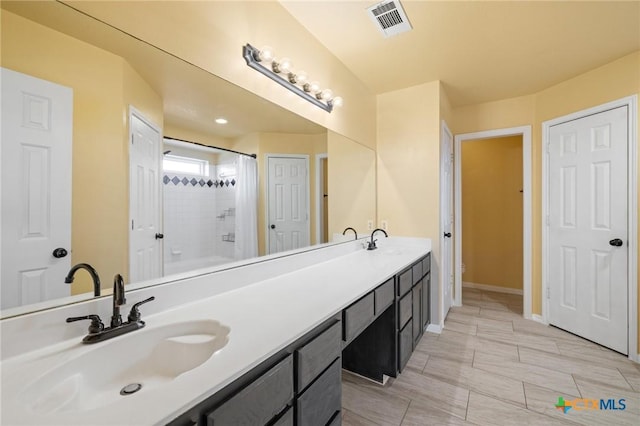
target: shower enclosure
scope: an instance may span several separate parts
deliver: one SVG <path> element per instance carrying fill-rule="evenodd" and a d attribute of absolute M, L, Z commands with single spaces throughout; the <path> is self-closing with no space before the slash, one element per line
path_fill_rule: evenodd
<path fill-rule="evenodd" d="M 257 248 L 257 234 L 247 236 L 246 229 L 257 228 L 257 224 L 246 223 L 253 218 L 250 210 L 257 209 L 257 179 L 240 178 L 238 174 L 239 162 L 243 171 L 246 161 L 255 163 L 255 159 L 244 155 L 166 138 L 163 163 L 164 245 L 164 274 L 169 275 L 222 264 L 245 258 L 236 245 L 236 236 L 239 230 L 243 240 L 242 246 L 251 245 L 253 238 Z M 254 198 L 247 203 L 247 195 Z M 238 211 L 238 201 L 242 211 Z M 242 199 L 236 200 L 240 194 Z"/>

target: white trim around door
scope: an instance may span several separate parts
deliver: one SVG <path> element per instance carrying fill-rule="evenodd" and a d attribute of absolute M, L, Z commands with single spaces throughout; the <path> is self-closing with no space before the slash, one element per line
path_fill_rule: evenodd
<path fill-rule="evenodd" d="M 638 177 L 637 150 L 638 131 L 637 127 L 638 107 L 638 96 L 634 95 L 547 121 L 542 123 L 542 146 L 545 147 L 549 144 L 551 127 L 555 125 L 624 106 L 628 106 L 628 201 L 628 227 L 627 231 L 628 255 L 628 358 L 640 363 L 640 355 L 638 351 L 637 329 L 638 323 L 637 301 L 638 289 L 638 242 L 637 238 L 638 228 L 638 199 L 637 194 L 638 188 L 637 181 Z M 547 226 L 543 226 L 542 241 L 542 321 L 548 324 L 548 302 L 549 270 L 548 263 L 549 249 L 548 244 L 549 238 Z M 542 221 L 543 225 L 549 212 L 549 168 L 547 152 L 545 148 L 542 158 Z"/>
<path fill-rule="evenodd" d="M 455 293 L 454 304 L 459 307 L 462 303 L 462 225 L 461 166 L 462 162 L 461 151 L 462 143 L 471 140 L 494 138 L 498 137 L 522 135 L 523 161 L 523 316 L 528 319 L 532 317 L 531 306 L 532 266 L 532 179 L 531 126 L 516 127 L 492 130 L 456 135 L 454 151 L 454 202 L 455 206 L 454 225 L 455 265 L 454 269 L 455 277 Z"/>
<path fill-rule="evenodd" d="M 322 241 L 323 230 L 327 225 L 323 219 L 324 194 L 327 188 L 324 188 L 324 174 L 322 164 L 322 160 L 328 159 L 328 153 L 323 153 L 321 154 L 316 154 L 315 159 L 315 189 L 316 193 L 315 200 L 316 234 L 316 244 L 325 243 L 329 241 Z"/>

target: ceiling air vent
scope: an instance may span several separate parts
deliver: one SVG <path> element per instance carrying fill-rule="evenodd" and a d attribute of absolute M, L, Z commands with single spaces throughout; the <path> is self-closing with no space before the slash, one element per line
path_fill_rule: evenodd
<path fill-rule="evenodd" d="M 376 26 L 386 38 L 411 30 L 412 28 L 404 11 L 399 1 L 396 0 L 379 3 L 372 6 L 367 9 L 368 14 Z"/>

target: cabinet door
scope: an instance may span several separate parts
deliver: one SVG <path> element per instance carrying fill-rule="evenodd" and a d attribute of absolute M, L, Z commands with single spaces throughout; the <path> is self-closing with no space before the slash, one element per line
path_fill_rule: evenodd
<path fill-rule="evenodd" d="M 412 306 L 413 314 L 412 312 L 413 320 L 413 333 L 414 349 L 422 335 L 422 327 L 423 323 L 421 317 L 422 319 L 422 303 L 423 295 L 422 297 L 423 285 L 421 280 L 412 290 L 413 294 L 413 308 Z"/>
<path fill-rule="evenodd" d="M 413 326 L 411 320 L 400 332 L 398 338 L 399 342 L 398 347 L 398 367 L 399 371 L 403 371 L 411 355 L 413 346 L 413 340 L 412 336 Z"/>
<path fill-rule="evenodd" d="M 219 407 L 207 415 L 207 426 L 246 425 L 265 425 L 281 412 L 293 398 L 293 358 L 290 354 L 283 360 Z"/>
<path fill-rule="evenodd" d="M 430 273 L 426 273 L 428 274 L 423 278 L 422 301 L 423 301 L 422 306 L 422 318 L 423 330 L 430 322 L 430 283 L 431 277 Z"/>
<path fill-rule="evenodd" d="M 398 303 L 398 328 L 404 327 L 407 322 L 411 319 L 412 315 L 412 292 L 408 292 Z"/>

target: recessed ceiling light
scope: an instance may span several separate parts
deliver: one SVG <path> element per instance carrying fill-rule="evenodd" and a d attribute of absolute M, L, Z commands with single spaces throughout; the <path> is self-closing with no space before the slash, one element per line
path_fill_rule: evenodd
<path fill-rule="evenodd" d="M 228 120 L 224 118 L 220 117 L 221 118 L 216 118 L 215 121 L 217 124 L 227 124 L 228 122 Z"/>

